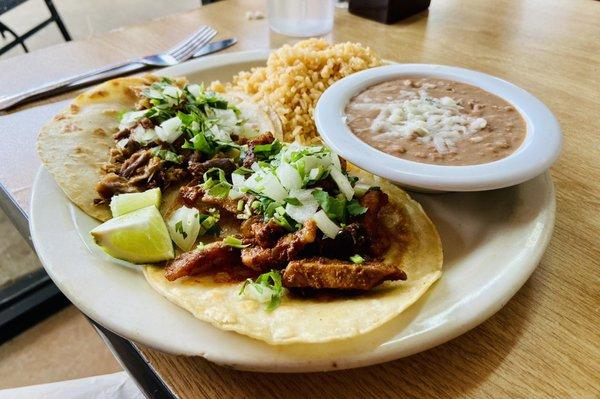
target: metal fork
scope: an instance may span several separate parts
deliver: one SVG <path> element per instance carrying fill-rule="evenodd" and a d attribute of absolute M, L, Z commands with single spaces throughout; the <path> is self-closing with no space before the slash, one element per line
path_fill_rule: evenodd
<path fill-rule="evenodd" d="M 164 53 L 152 55 L 98 68 L 81 74 L 49 83 L 15 95 L 0 97 L 0 111 L 30 99 L 40 97 L 46 92 L 56 90 L 82 80 L 101 74 L 106 74 L 112 71 L 119 70 L 125 67 L 137 64 L 139 69 L 149 66 L 163 67 L 170 66 L 180 63 L 190 58 L 194 52 L 210 41 L 217 33 L 212 27 L 204 26 L 189 37 L 179 43 L 168 51 Z"/>

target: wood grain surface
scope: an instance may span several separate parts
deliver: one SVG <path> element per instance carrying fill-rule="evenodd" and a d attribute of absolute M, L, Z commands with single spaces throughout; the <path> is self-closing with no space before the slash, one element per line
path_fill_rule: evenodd
<path fill-rule="evenodd" d="M 140 346 L 141 352 L 175 394 L 182 398 L 359 397 L 497 397 L 600 398 L 600 293 L 599 289 L 600 241 L 600 2 L 579 0 L 434 0 L 428 12 L 388 27 L 353 16 L 337 9 L 334 31 L 327 37 L 334 41 L 359 41 L 374 48 L 382 57 L 397 61 L 447 64 L 475 69 L 504 78 L 530 91 L 548 105 L 561 123 L 565 139 L 562 155 L 551 171 L 557 190 L 557 216 L 554 236 L 537 270 L 521 290 L 492 318 L 464 335 L 434 349 L 390 363 L 353 370 L 308 374 L 263 374 L 236 371 L 217 366 L 202 359 L 171 356 Z M 150 53 L 167 47 L 204 22 L 218 28 L 221 38 L 235 36 L 241 41 L 231 51 L 279 46 L 290 39 L 269 32 L 267 20 L 247 21 L 244 16 L 249 9 L 266 12 L 263 0 L 226 0 L 191 12 L 110 33 L 84 41 L 67 43 L 0 62 L 0 94 L 16 91 L 55 78 L 128 57 Z M 30 185 L 38 165 L 32 145 L 38 125 L 50 116 L 69 95 L 24 107 L 0 117 L 0 180 L 27 210 Z"/>

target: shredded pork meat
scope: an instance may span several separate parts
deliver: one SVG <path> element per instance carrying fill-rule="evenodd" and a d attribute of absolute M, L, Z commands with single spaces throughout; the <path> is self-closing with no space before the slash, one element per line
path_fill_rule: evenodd
<path fill-rule="evenodd" d="M 237 167 L 235 163 L 231 159 L 227 158 L 214 158 L 207 161 L 201 162 L 190 160 L 188 164 L 188 170 L 193 177 L 197 179 L 202 179 L 204 174 L 205 173 L 212 168 L 218 168 L 224 171 L 226 177 L 229 178 L 233 172 Z"/>
<path fill-rule="evenodd" d="M 234 199 L 227 197 L 218 197 L 209 195 L 206 189 L 202 187 L 203 186 L 198 184 L 196 185 L 184 186 L 180 188 L 180 195 L 185 205 L 189 207 L 194 207 L 198 206 L 200 202 L 210 206 L 214 206 L 233 214 L 238 213 L 238 205 L 240 200 L 246 203 L 252 200 L 252 196 L 245 195 L 240 198 Z"/>

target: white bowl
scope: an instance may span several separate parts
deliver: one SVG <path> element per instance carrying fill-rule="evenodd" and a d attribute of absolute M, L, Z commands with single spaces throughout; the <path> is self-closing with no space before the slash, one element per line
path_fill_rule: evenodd
<path fill-rule="evenodd" d="M 359 72 L 340 80 L 328 88 L 320 98 L 315 109 L 315 120 L 318 131 L 327 145 L 344 158 L 363 169 L 409 188 L 428 191 L 479 191 L 501 188 L 518 184 L 539 175 L 549 168 L 559 155 L 562 142 L 562 137 L 559 124 L 551 112 L 542 102 L 526 91 L 506 81 L 483 73 L 456 67 L 426 64 L 393 64 Z M 525 120 L 527 133 L 523 143 L 515 152 L 504 158 L 489 163 L 461 166 L 436 165 L 405 160 L 383 152 L 364 142 L 351 132 L 345 122 L 345 108 L 351 98 L 368 87 L 386 81 L 414 75 L 452 80 L 473 85 L 503 98 L 517 109 Z"/>

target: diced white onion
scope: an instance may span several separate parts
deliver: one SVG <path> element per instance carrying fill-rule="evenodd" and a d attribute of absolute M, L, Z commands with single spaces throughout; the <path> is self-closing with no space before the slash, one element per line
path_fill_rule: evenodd
<path fill-rule="evenodd" d="M 309 155 L 304 157 L 299 161 L 304 163 L 304 169 L 306 173 L 320 166 L 322 166 L 328 169 L 331 164 L 329 157 L 320 158 L 313 155 Z"/>
<path fill-rule="evenodd" d="M 125 148 L 129 141 L 129 138 L 125 138 L 120 140 L 116 143 L 116 147 L 121 149 Z"/>
<path fill-rule="evenodd" d="M 356 183 L 354 187 L 354 192 L 357 197 L 361 197 L 369 190 L 371 186 L 367 184 L 361 183 Z"/>
<path fill-rule="evenodd" d="M 331 153 L 330 158 L 331 156 L 331 160 L 333 167 L 338 169 L 341 170 L 341 166 L 339 158 L 337 154 L 333 153 Z"/>
<path fill-rule="evenodd" d="M 195 97 L 198 97 L 200 94 L 200 85 L 196 84 L 192 84 L 187 86 L 188 91 Z"/>
<path fill-rule="evenodd" d="M 338 187 L 347 200 L 351 200 L 354 194 L 354 191 L 351 184 L 346 176 L 337 168 L 333 167 L 330 171 L 331 176 L 338 186 Z M 333 156 L 336 158 L 338 156 Z"/>
<path fill-rule="evenodd" d="M 326 214 L 323 210 L 318 210 L 313 217 L 313 219 L 317 225 L 318 228 L 327 236 L 331 238 L 335 238 L 340 231 L 340 227 L 335 224 Z"/>
<path fill-rule="evenodd" d="M 296 206 L 288 203 L 285 208 L 286 213 L 293 219 L 297 222 L 303 224 L 307 221 L 313 218 L 318 208 L 318 203 L 316 202 L 305 205 Z"/>
<path fill-rule="evenodd" d="M 229 134 L 225 131 L 215 124 L 209 129 L 209 131 L 213 136 L 216 139 L 225 142 L 231 142 L 232 140 Z"/>
<path fill-rule="evenodd" d="M 296 221 L 302 224 L 308 220 L 312 219 L 318 208 L 318 203 L 312 194 L 313 190 L 299 189 L 289 191 L 289 197 L 296 198 L 302 205 L 293 205 L 288 203 L 285 209 L 287 214 Z"/>
<path fill-rule="evenodd" d="M 184 251 L 190 250 L 194 245 L 200 231 L 199 212 L 197 208 L 188 208 L 184 206 L 175 211 L 171 216 L 167 222 L 167 227 L 172 240 L 174 241 L 176 245 Z M 181 229 L 178 233 L 176 225 L 181 221 Z M 185 234 L 181 234 L 182 230 Z"/>
<path fill-rule="evenodd" d="M 260 303 L 266 303 L 270 301 L 273 293 L 272 289 L 264 285 L 260 285 L 255 283 L 249 283 L 245 288 L 242 294 L 244 298 L 256 301 Z"/>
<path fill-rule="evenodd" d="M 234 173 L 230 176 L 232 176 L 232 188 L 229 192 L 228 196 L 232 199 L 236 199 L 240 198 L 244 195 L 241 191 L 241 190 L 245 185 L 245 179 L 243 175 L 235 173 Z"/>
<path fill-rule="evenodd" d="M 263 180 L 259 181 L 260 176 L 259 175 L 255 173 L 250 176 L 244 183 L 243 187 L 251 190 L 257 193 L 262 193 L 262 192 L 264 188 Z"/>
<path fill-rule="evenodd" d="M 161 140 L 168 143 L 173 143 L 182 133 L 181 127 L 182 123 L 180 119 L 176 116 L 165 121 L 155 128 L 156 133 Z"/>
<path fill-rule="evenodd" d="M 300 189 L 302 184 L 302 180 L 300 175 L 296 169 L 287 163 L 282 163 L 277 169 L 277 175 L 281 183 L 287 190 Z"/>
<path fill-rule="evenodd" d="M 241 189 L 244 185 L 245 181 L 245 177 L 243 175 L 236 173 L 232 173 L 232 183 L 233 187 L 237 189 Z"/>
<path fill-rule="evenodd" d="M 146 110 L 142 110 L 140 111 L 136 111 L 128 112 L 124 114 L 123 115 L 120 122 L 119 129 L 124 129 L 131 126 L 144 116 L 148 111 Z"/>
<path fill-rule="evenodd" d="M 131 139 L 143 145 L 146 145 L 158 139 L 155 129 L 144 129 L 140 124 L 131 132 Z"/>
<path fill-rule="evenodd" d="M 237 124 L 239 121 L 237 116 L 233 110 L 229 109 L 222 110 L 220 109 L 214 109 L 215 116 L 218 118 L 218 123 L 221 128 L 230 133 L 236 131 Z"/>
<path fill-rule="evenodd" d="M 278 202 L 282 202 L 287 197 L 288 193 L 286 189 L 281 184 L 274 175 L 265 175 L 264 178 L 262 194 Z"/>
<path fill-rule="evenodd" d="M 163 91 L 163 95 L 166 96 L 174 98 L 176 98 L 180 97 L 183 92 L 182 91 L 182 90 L 175 86 L 166 86 Z"/>

